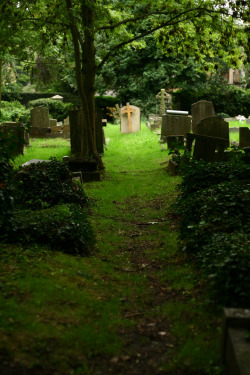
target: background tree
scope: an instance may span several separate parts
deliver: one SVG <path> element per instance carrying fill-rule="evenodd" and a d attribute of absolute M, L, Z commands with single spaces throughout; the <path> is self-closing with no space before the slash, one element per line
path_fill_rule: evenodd
<path fill-rule="evenodd" d="M 30 21 L 29 27 L 36 26 L 40 36 L 46 43 L 51 43 L 61 34 L 62 45 L 71 35 L 74 49 L 75 70 L 77 86 L 83 109 L 82 134 L 87 134 L 87 149 L 82 146 L 81 152 L 78 156 L 79 160 L 84 160 L 94 158 L 102 169 L 102 162 L 96 150 L 95 137 L 95 78 L 106 62 L 118 54 L 124 52 L 129 44 L 133 49 L 145 45 L 144 40 L 148 35 L 154 35 L 159 45 L 167 55 L 173 57 L 181 54 L 187 58 L 193 56 L 202 63 L 207 57 L 211 59 L 219 53 L 224 56 L 224 49 L 229 43 L 231 47 L 230 56 L 234 55 L 236 64 L 245 58 L 247 49 L 248 28 L 243 30 L 242 24 L 236 20 L 249 21 L 249 7 L 245 1 L 203 0 L 159 0 L 155 1 L 143 0 L 77 0 L 67 0 L 63 2 L 58 0 L 37 0 L 31 4 L 29 1 L 25 9 L 27 17 Z M 25 2 L 20 1 L 18 7 L 19 11 Z M 236 48 L 238 39 L 240 39 L 241 48 Z"/>

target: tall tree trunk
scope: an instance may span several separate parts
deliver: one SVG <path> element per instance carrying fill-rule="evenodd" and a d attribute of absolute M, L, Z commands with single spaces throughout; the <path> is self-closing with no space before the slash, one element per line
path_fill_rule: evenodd
<path fill-rule="evenodd" d="M 96 148 L 95 129 L 95 77 L 96 71 L 95 56 L 94 33 L 94 9 L 85 4 L 81 4 L 81 16 L 84 33 L 84 39 L 82 39 L 80 32 L 77 27 L 75 20 L 71 12 L 72 6 L 71 0 L 66 0 L 67 7 L 70 18 L 70 28 L 72 36 L 74 48 L 74 53 L 76 68 L 76 77 L 78 89 L 82 105 L 83 112 L 82 115 L 82 138 L 86 136 L 86 140 L 82 139 L 81 146 L 81 151 L 80 155 L 77 155 L 79 160 L 89 160 L 93 159 L 96 160 L 100 169 L 104 169 L 102 160 Z"/>
<path fill-rule="evenodd" d="M 1 119 L 1 110 L 2 94 L 2 75 L 3 61 L 4 60 L 0 59 L 0 121 Z"/>

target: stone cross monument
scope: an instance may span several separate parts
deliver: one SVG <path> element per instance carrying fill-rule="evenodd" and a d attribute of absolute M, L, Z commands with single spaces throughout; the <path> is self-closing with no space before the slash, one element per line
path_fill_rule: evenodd
<path fill-rule="evenodd" d="M 161 116 L 165 114 L 166 114 L 165 109 L 165 102 L 171 103 L 169 102 L 171 102 L 171 98 L 170 94 L 166 93 L 165 89 L 161 89 L 161 91 L 156 95 L 156 99 L 160 100 L 160 114 L 159 112 L 160 116 Z"/>

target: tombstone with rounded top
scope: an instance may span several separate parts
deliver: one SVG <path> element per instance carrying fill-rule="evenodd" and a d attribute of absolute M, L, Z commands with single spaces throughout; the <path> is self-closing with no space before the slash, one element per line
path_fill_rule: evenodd
<path fill-rule="evenodd" d="M 192 120 L 192 129 L 193 133 L 196 133 L 197 129 L 197 124 L 201 122 L 200 121 L 204 119 L 204 118 L 211 117 L 215 116 L 215 113 L 213 103 L 210 101 L 202 100 L 192 104 L 191 108 Z"/>

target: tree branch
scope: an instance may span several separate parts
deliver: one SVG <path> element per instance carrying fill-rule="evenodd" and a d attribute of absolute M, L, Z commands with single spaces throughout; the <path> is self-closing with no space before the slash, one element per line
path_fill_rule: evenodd
<path fill-rule="evenodd" d="M 104 57 L 97 67 L 97 72 L 113 54 L 115 52 L 122 47 L 126 45 L 142 38 L 164 27 L 168 26 L 172 26 L 177 24 L 181 21 L 186 21 L 192 18 L 190 14 L 191 11 L 186 11 L 172 18 L 165 22 L 164 22 L 157 26 L 141 34 L 131 38 L 125 41 L 120 43 L 112 48 Z M 187 17 L 181 20 L 179 18 L 185 14 L 188 16 Z M 201 8 L 196 8 L 198 9 L 192 10 L 193 11 L 197 11 Z"/>
<path fill-rule="evenodd" d="M 131 23 L 147 19 L 149 16 L 156 15 L 169 15 L 169 13 L 164 11 L 160 12 L 158 11 L 154 11 L 156 12 L 150 12 L 143 16 L 144 15 L 134 18 L 129 18 L 121 21 L 115 24 L 110 25 L 108 26 L 104 26 L 97 29 L 98 31 L 107 30 L 112 30 L 117 27 L 124 24 Z M 217 10 L 199 7 L 197 8 L 189 9 L 184 11 L 173 17 L 170 19 L 173 20 L 179 18 L 184 15 L 191 12 L 199 11 L 216 14 L 220 14 L 229 15 L 227 10 L 223 8 L 223 13 L 221 10 Z"/>

